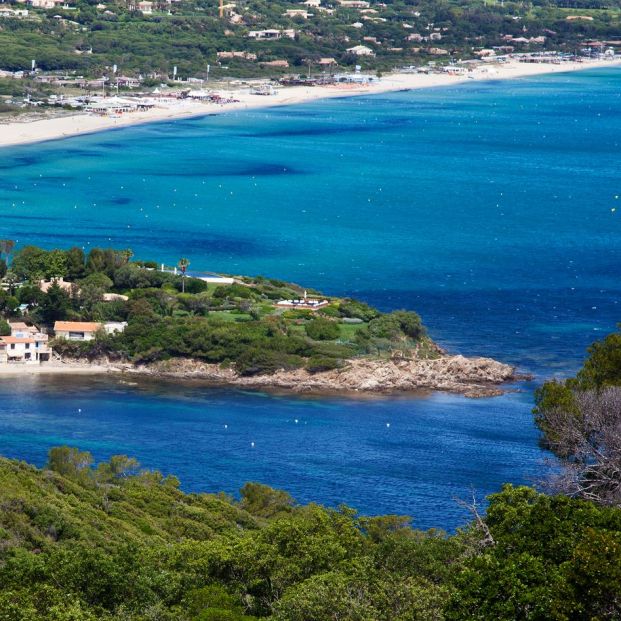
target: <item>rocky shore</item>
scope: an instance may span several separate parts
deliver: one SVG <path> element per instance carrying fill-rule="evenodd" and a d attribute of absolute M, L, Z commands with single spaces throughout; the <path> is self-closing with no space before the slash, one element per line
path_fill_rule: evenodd
<path fill-rule="evenodd" d="M 341 369 L 315 373 L 302 369 L 288 371 L 282 370 L 270 375 L 240 376 L 234 369 L 187 359 L 174 359 L 141 366 L 124 365 L 119 369 L 128 374 L 189 380 L 201 380 L 211 384 L 257 389 L 281 390 L 295 393 L 310 394 L 342 393 L 377 394 L 429 391 L 440 391 L 454 393 L 474 398 L 497 396 L 505 392 L 501 385 L 507 382 L 526 378 L 517 375 L 514 367 L 489 358 L 479 357 L 468 358 L 460 355 L 443 355 L 433 359 L 393 359 L 387 360 L 365 359 L 352 359 Z"/>

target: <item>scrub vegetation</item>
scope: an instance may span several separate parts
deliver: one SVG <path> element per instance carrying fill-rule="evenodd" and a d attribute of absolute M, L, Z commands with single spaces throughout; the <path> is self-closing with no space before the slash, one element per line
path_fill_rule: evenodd
<path fill-rule="evenodd" d="M 621 510 L 561 496 L 546 496 L 528 488 L 508 486 L 491 497 L 486 517 L 477 519 L 452 536 L 439 531 L 418 531 L 402 516 L 361 517 L 351 508 L 330 509 L 316 505 L 300 506 L 286 493 L 252 482 L 243 487 L 238 500 L 222 495 L 182 493 L 176 478 L 141 469 L 135 460 L 119 455 L 95 466 L 91 455 L 69 447 L 52 448 L 46 467 L 41 470 L 22 462 L 0 459 L 0 619 L 15 621 L 233 621 L 260 619 L 279 621 L 347 620 L 360 621 L 567 619 L 616 619 L 621 613 Z"/>

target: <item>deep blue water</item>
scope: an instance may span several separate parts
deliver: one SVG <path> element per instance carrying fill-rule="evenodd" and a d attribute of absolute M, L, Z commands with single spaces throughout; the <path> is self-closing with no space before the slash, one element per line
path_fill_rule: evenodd
<path fill-rule="evenodd" d="M 171 262 L 188 255 L 192 269 L 271 275 L 335 293 L 356 295 L 386 309 L 401 307 L 418 309 L 435 339 L 455 352 L 495 356 L 536 374 L 538 380 L 575 371 L 589 342 L 612 330 L 619 320 L 621 184 L 621 69 L 609 69 L 504 82 L 471 83 L 449 88 L 337 100 L 138 127 L 38 145 L 0 150 L 0 236 L 52 247 L 108 245 L 132 248 L 139 257 Z M 88 387 L 2 382 L 0 422 L 0 452 L 41 463 L 48 446 L 70 441 L 103 456 L 120 451 L 136 455 L 146 464 L 178 475 L 187 489 L 233 490 L 250 478 L 286 488 L 300 500 L 351 504 L 366 513 L 412 513 L 420 525 L 452 528 L 463 518 L 451 498 L 468 494 L 471 486 L 484 495 L 495 490 L 502 481 L 525 482 L 542 472 L 531 415 L 532 390 L 482 402 L 438 395 L 429 398 L 367 401 L 295 399 L 184 387 L 134 387 L 89 381 Z M 224 437 L 221 425 L 233 421 Z"/>

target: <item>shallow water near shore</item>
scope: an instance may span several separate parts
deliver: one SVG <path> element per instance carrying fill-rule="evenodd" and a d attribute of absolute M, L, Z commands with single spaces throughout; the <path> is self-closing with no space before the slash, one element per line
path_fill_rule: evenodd
<path fill-rule="evenodd" d="M 580 365 L 587 344 L 613 330 L 619 320 L 621 183 L 617 156 L 621 137 L 621 72 L 620 68 L 330 101 L 138 127 L 40 145 L 0 150 L 0 235 L 46 246 L 107 245 L 132 248 L 138 257 L 167 262 L 189 255 L 192 269 L 270 275 L 334 293 L 354 295 L 386 309 L 404 307 L 419 310 L 433 337 L 453 352 L 497 357 L 541 378 L 571 373 Z M 541 453 L 531 418 L 532 390 L 477 402 L 452 396 L 363 402 L 344 399 L 299 399 L 184 386 L 134 387 L 92 378 L 67 379 L 0 380 L 4 408 L 0 414 L 0 453 L 42 463 L 48 446 L 64 442 L 90 449 L 100 458 L 118 451 L 137 455 L 145 465 L 178 475 L 186 489 L 232 492 L 249 478 L 285 488 L 301 501 L 344 502 L 365 512 L 413 514 L 419 525 L 453 528 L 465 519 L 452 497 L 494 492 L 503 481 L 526 482 L 541 473 Z M 220 436 L 225 418 L 234 421 L 235 435 Z"/>

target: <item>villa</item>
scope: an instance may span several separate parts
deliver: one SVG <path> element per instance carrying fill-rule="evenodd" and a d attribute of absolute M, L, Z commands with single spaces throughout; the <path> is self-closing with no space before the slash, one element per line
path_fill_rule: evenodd
<path fill-rule="evenodd" d="M 277 307 L 282 308 L 305 310 L 315 311 L 329 305 L 329 301 L 325 299 L 321 300 L 308 298 L 306 290 L 302 299 L 294 299 L 282 300 L 277 303 Z"/>
<path fill-rule="evenodd" d="M 29 326 L 23 322 L 10 323 L 11 335 L 0 337 L 0 364 L 38 364 L 44 361 L 48 361 L 50 357 L 50 350 L 48 346 L 48 336 L 40 332 L 36 326 Z"/>
<path fill-rule="evenodd" d="M 47 293 L 51 287 L 55 284 L 59 286 L 64 292 L 70 295 L 72 294 L 74 285 L 77 289 L 77 286 L 70 282 L 65 281 L 62 277 L 54 279 L 48 280 L 43 280 L 39 281 L 39 288 L 43 293 Z M 76 294 L 79 291 L 79 290 L 76 290 Z"/>

